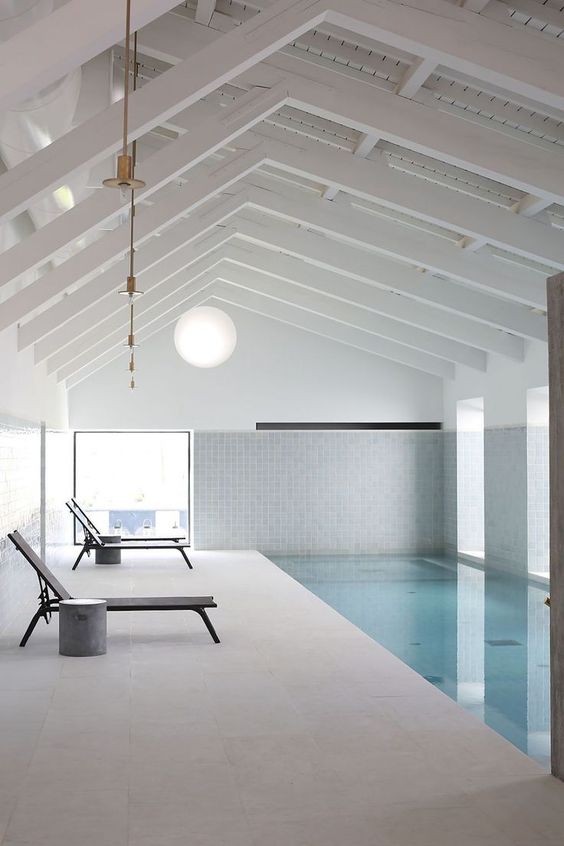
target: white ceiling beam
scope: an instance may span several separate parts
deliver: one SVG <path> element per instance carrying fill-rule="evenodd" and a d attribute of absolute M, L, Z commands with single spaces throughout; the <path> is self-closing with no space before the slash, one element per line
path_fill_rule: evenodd
<path fill-rule="evenodd" d="M 396 96 L 367 83 L 363 86 L 335 72 L 331 90 L 318 85 L 314 87 L 304 80 L 297 91 L 292 85 L 290 101 L 296 107 L 330 120 L 346 124 L 361 132 L 376 135 L 387 141 L 499 182 L 559 203 L 564 201 L 564 173 L 559 166 L 561 154 L 554 150 L 543 150 L 525 140 L 518 140 L 494 131 L 488 126 L 483 126 L 411 100 Z M 320 68 L 307 67 L 307 74 L 313 83 Z M 290 61 L 284 55 L 278 58 L 279 65 Z M 329 72 L 322 70 L 324 79 Z"/>
<path fill-rule="evenodd" d="M 124 304 L 114 304 L 113 312 L 95 325 L 86 328 L 84 332 L 74 336 L 71 343 L 66 343 L 62 346 L 46 346 L 47 338 L 35 346 L 35 362 L 46 359 L 47 373 L 51 374 L 60 370 L 78 358 L 83 359 L 86 352 L 94 359 L 102 355 L 109 349 L 125 342 L 128 331 L 128 310 Z M 161 284 L 152 286 L 135 302 L 134 323 L 136 334 L 139 328 L 145 327 L 150 320 L 172 308 L 179 300 L 204 287 L 216 278 L 212 270 L 221 263 L 221 251 L 204 257 L 172 275 Z"/>
<path fill-rule="evenodd" d="M 437 69 L 437 62 L 431 58 L 420 58 L 413 63 L 407 70 L 395 89 L 395 93 L 403 97 L 412 98 L 419 90 L 432 73 Z"/>
<path fill-rule="evenodd" d="M 390 360 L 388 344 L 385 349 L 381 339 L 350 327 L 289 306 L 259 297 L 249 292 L 233 289 L 230 293 L 230 304 L 257 313 L 264 317 L 276 320 L 347 346 Z M 186 309 L 205 304 L 220 308 L 225 301 L 214 295 L 214 286 L 208 286 L 177 307 L 174 312 L 164 315 L 140 333 L 143 345 L 152 336 L 165 329 L 179 317 Z M 456 368 L 449 362 L 444 362 L 432 356 L 414 355 L 406 347 L 401 364 L 441 378 L 454 378 Z M 66 386 L 69 391 L 120 356 L 114 349 L 66 379 Z"/>
<path fill-rule="evenodd" d="M 366 158 L 378 143 L 379 137 L 376 135 L 363 133 L 359 142 L 353 152 L 353 156 L 360 158 Z M 324 199 L 333 200 L 339 192 L 339 187 L 333 183 L 330 183 L 324 191 L 322 195 Z"/>
<path fill-rule="evenodd" d="M 195 15 L 195 22 L 205 26 L 209 26 L 212 17 L 215 10 L 215 0 L 197 0 L 197 5 Z"/>
<path fill-rule="evenodd" d="M 242 290 L 226 283 L 218 283 L 208 290 L 214 299 L 236 305 L 258 314 L 278 320 L 333 340 L 338 340 L 349 345 L 389 360 L 444 378 L 454 378 L 454 367 L 452 362 L 410 348 L 357 328 L 347 323 L 324 314 L 305 309 L 297 304 L 273 300 L 258 293 Z"/>
<path fill-rule="evenodd" d="M 404 0 L 400 3 L 389 0 L 380 0 L 376 3 L 368 3 L 361 0 L 333 0 L 325 19 L 315 28 L 321 28 L 331 24 L 418 57 L 434 59 L 440 65 L 505 89 L 517 96 L 523 96 L 564 111 L 564 89 L 560 79 L 561 56 L 559 45 L 537 37 L 535 33 L 514 30 L 496 21 L 471 13 L 478 9 L 458 8 L 446 0 Z M 268 9 L 262 8 L 261 15 L 265 14 Z"/>
<path fill-rule="evenodd" d="M 511 211 L 520 217 L 531 218 L 552 205 L 551 201 L 528 194 L 511 207 Z M 468 251 L 475 252 L 491 240 L 487 238 L 473 238 L 466 236 L 459 241 L 459 246 Z M 556 234 L 554 230 L 549 226 L 542 227 L 550 234 Z M 545 256 L 539 256 L 540 261 L 546 261 Z"/>
<path fill-rule="evenodd" d="M 303 138 L 296 138 L 276 128 L 263 125 L 254 129 L 252 135 L 256 141 L 269 139 L 271 143 L 266 147 L 267 157 L 272 164 L 295 174 L 324 183 L 330 175 L 334 183 L 342 191 L 451 230 L 464 233 L 473 238 L 480 239 L 534 261 L 544 262 L 559 268 L 564 266 L 564 242 L 557 231 L 535 221 L 528 221 L 499 207 L 453 190 L 419 179 L 388 166 L 383 155 L 365 162 Z"/>
<path fill-rule="evenodd" d="M 348 298 L 343 296 L 346 286 L 342 278 L 339 283 L 340 297 L 327 296 L 327 290 L 320 287 L 296 285 L 293 281 L 283 280 L 262 274 L 256 270 L 230 267 L 227 261 L 216 268 L 216 277 L 237 286 L 299 307 L 403 344 L 472 368 L 485 371 L 487 362 L 486 353 L 472 345 L 465 344 L 420 328 L 421 322 L 416 325 L 390 317 L 390 311 L 400 311 L 393 310 L 385 292 L 372 290 L 362 291 L 356 288 Z M 363 304 L 359 304 L 359 299 L 363 300 Z"/>
<path fill-rule="evenodd" d="M 391 270 L 380 276 L 377 269 L 380 258 L 365 251 L 358 250 L 319 235 L 288 227 L 258 226 L 253 222 L 239 218 L 237 225 L 237 237 L 255 243 L 296 256 L 320 267 L 335 271 L 343 275 L 383 287 L 395 288 L 401 286 L 408 288 L 409 280 L 400 263 L 396 272 L 400 278 L 397 283 L 394 277 L 393 262 L 386 262 Z M 426 300 L 437 296 L 436 280 L 429 274 L 424 274 L 419 284 L 420 298 L 414 289 L 415 298 Z M 463 302 L 467 291 L 471 294 L 476 292 L 458 285 L 452 297 L 451 310 L 457 311 L 456 302 Z M 499 317 L 499 322 L 503 325 L 503 310 L 512 305 L 500 299 L 497 305 L 497 315 L 492 303 L 492 321 Z M 427 294 L 428 287 L 431 293 Z M 474 304 L 475 311 L 478 306 Z"/>
<path fill-rule="evenodd" d="M 393 318 L 472 346 L 519 360 L 523 355 L 523 343 L 513 344 L 513 337 L 497 331 L 489 325 L 451 311 L 446 317 L 443 309 L 435 301 L 424 299 L 426 286 L 421 284 L 421 276 L 416 271 L 408 269 L 408 277 L 419 277 L 419 299 L 413 298 L 411 289 L 401 296 L 397 296 L 398 288 L 388 289 L 348 277 L 327 269 L 305 264 L 303 260 L 256 247 L 251 250 L 238 248 L 236 240 L 228 244 L 224 252 L 227 261 L 241 266 L 244 272 L 249 270 L 282 279 L 387 315 Z M 535 326 L 535 340 L 546 340 L 546 321 L 540 320 L 538 333 Z M 492 299 L 481 296 L 483 310 Z M 455 295 L 458 287 L 448 283 L 443 286 L 443 291 L 449 284 Z M 386 278 L 378 263 L 376 269 L 382 279 Z M 527 312 L 522 308 L 523 318 L 527 318 Z"/>
<path fill-rule="evenodd" d="M 521 199 L 518 203 L 513 206 L 512 210 L 518 215 L 526 217 L 533 217 L 550 206 L 552 203 L 547 199 L 528 194 Z"/>
<path fill-rule="evenodd" d="M 125 23 L 124 6 L 114 0 L 97 0 L 94 15 L 91 0 L 71 0 L 2 43 L 0 47 L 0 67 L 4 70 L 0 76 L 0 112 L 12 108 L 90 60 L 123 38 Z M 132 32 L 172 9 L 177 3 L 173 0 L 137 0 L 132 6 L 131 18 Z"/>
<path fill-rule="evenodd" d="M 0 330 L 19 320 L 80 280 L 85 281 L 98 274 L 101 268 L 124 255 L 128 251 L 129 233 L 129 224 L 125 222 L 34 282 L 4 301 L 0 318 Z M 255 167 L 263 157 L 261 151 L 251 150 L 231 157 L 219 163 L 211 172 L 207 169 L 155 205 L 136 211 L 135 243 L 136 249 L 157 230 L 172 223 L 201 205 L 212 196 L 224 191 Z"/>
<path fill-rule="evenodd" d="M 279 0 L 259 15 L 216 40 L 140 89 L 131 97 L 130 136 L 137 137 L 266 58 L 284 45 L 325 20 L 427 58 L 537 100 L 564 109 L 564 87 L 561 80 L 559 45 L 524 34 L 511 29 L 456 8 L 442 0 L 432 0 L 433 8 L 418 9 L 414 0 L 402 4 L 381 0 L 377 7 L 355 0 L 330 0 L 339 10 L 325 8 L 326 0 Z M 0 219 L 21 212 L 36 197 L 63 184 L 67 176 L 85 166 L 100 161 L 119 148 L 121 132 L 121 103 L 116 103 L 102 114 L 88 121 L 2 176 L 0 180 Z M 462 148 L 475 147 L 475 138 L 469 137 Z M 418 124 L 414 112 L 410 117 L 412 128 Z M 395 98 L 413 106 L 417 105 L 402 98 Z M 370 126 L 360 130 L 371 134 Z M 521 170 L 529 170 L 525 161 Z M 481 127 L 471 127 L 472 134 Z"/>
<path fill-rule="evenodd" d="M 135 304 L 135 314 L 142 313 L 155 304 L 169 296 L 174 290 L 199 277 L 218 264 L 224 255 L 222 248 L 226 242 L 227 234 L 224 240 L 207 239 L 191 246 L 187 244 L 185 248 L 171 255 L 157 266 L 148 271 L 143 277 L 143 296 L 139 298 Z M 117 326 L 121 326 L 123 319 L 122 299 L 117 300 L 113 297 L 104 297 L 89 309 L 79 314 L 75 320 L 69 321 L 58 328 L 36 343 L 34 347 L 34 359 L 36 364 L 59 353 L 65 356 L 74 343 L 78 345 L 72 349 L 81 352 L 101 341 L 116 328 L 115 321 L 118 320 Z M 201 249 L 201 245 L 205 245 L 206 249 Z"/>
<path fill-rule="evenodd" d="M 484 352 L 431 334 L 383 316 L 381 313 L 375 314 L 352 303 L 334 299 L 322 295 L 273 278 L 250 272 L 246 275 L 227 269 L 224 276 L 219 269 L 217 278 L 229 284 L 330 319 L 420 351 L 485 372 L 488 358 Z"/>
<path fill-rule="evenodd" d="M 331 23 L 421 57 L 435 59 L 437 63 L 508 90 L 514 94 L 530 98 L 562 110 L 564 109 L 564 87 L 560 73 L 561 55 L 558 45 L 536 37 L 532 34 L 515 31 L 460 8 L 453 7 L 447 0 L 405 0 L 401 4 L 388 0 L 381 0 L 376 4 L 368 4 L 358 0 L 343 0 L 339 10 L 327 17 Z M 355 22 L 363 23 L 360 29 L 355 26 Z"/>
<path fill-rule="evenodd" d="M 373 286 L 395 291 L 411 298 L 423 306 L 431 305 L 440 311 L 448 311 L 448 315 L 442 315 L 443 333 L 448 335 L 457 322 L 451 320 L 455 315 L 504 330 L 513 334 L 533 340 L 547 341 L 546 318 L 517 304 L 512 304 L 430 274 L 421 275 L 417 270 L 374 255 L 370 277 L 347 275 L 349 282 L 357 278 Z M 326 267 L 318 268 L 311 264 L 304 264 L 304 258 L 299 258 L 255 246 L 243 249 L 236 238 L 226 246 L 226 255 L 230 261 L 257 269 L 266 274 L 288 279 L 292 281 L 321 280 L 342 276 L 337 267 L 334 271 Z M 429 321 L 424 326 L 431 330 L 434 324 Z M 315 251 L 311 256 L 315 261 Z"/>
<path fill-rule="evenodd" d="M 322 336 L 442 378 L 454 378 L 455 368 L 452 363 L 420 351 L 415 351 L 402 345 L 302 309 L 219 282 L 209 284 L 201 279 L 197 291 L 187 287 L 180 291 L 177 304 L 165 313 L 156 316 L 136 333 L 142 346 L 153 335 L 169 326 L 187 309 L 206 302 L 221 307 L 221 302 L 228 302 Z M 58 380 L 67 379 L 67 387 L 71 388 L 90 375 L 118 358 L 123 353 L 118 344 L 91 361 L 87 355 L 57 373 Z"/>
<path fill-rule="evenodd" d="M 484 125 L 438 109 L 438 103 L 432 98 L 425 104 L 399 97 L 370 83 L 359 85 L 360 81 L 341 75 L 339 63 L 332 63 L 331 69 L 316 66 L 306 61 L 296 62 L 295 58 L 279 53 L 275 58 L 243 74 L 238 80 L 246 85 L 263 84 L 276 85 L 284 72 L 289 91 L 289 103 L 295 107 L 325 119 L 350 126 L 362 133 L 377 137 L 406 149 L 477 174 L 481 176 L 564 205 L 564 178 L 560 166 L 561 151 L 554 149 L 542 149 L 525 138 L 514 138 L 495 130 L 495 123 Z"/>
<path fill-rule="evenodd" d="M 425 313 L 413 323 L 405 320 L 406 312 L 389 301 L 395 296 L 358 283 L 355 289 L 345 296 L 352 280 L 337 279 L 336 289 L 338 296 L 331 296 L 330 279 L 326 286 L 302 285 L 289 280 L 264 274 L 249 266 L 243 267 L 222 258 L 215 266 L 210 256 L 207 261 L 190 269 L 190 287 L 198 277 L 209 274 L 212 267 L 214 275 L 237 285 L 288 301 L 288 294 L 299 300 L 302 306 L 326 315 L 379 335 L 475 369 L 486 370 L 486 354 L 473 343 L 464 343 L 451 338 L 442 337 L 421 327 L 425 325 Z M 48 373 L 57 371 L 89 350 L 92 355 L 106 351 L 109 335 L 117 331 L 123 341 L 127 334 L 128 311 L 124 308 L 117 311 L 104 323 L 77 337 L 73 343 L 53 353 L 47 361 Z M 186 275 L 180 272 L 140 301 L 136 314 L 136 325 L 145 312 L 156 307 L 165 308 L 170 296 L 186 284 Z M 480 335 L 480 329 L 493 332 L 489 327 L 476 327 L 475 337 Z M 407 308 L 417 305 L 406 300 Z M 399 321 L 395 318 L 398 312 L 401 316 Z M 408 317 L 413 317 L 413 309 Z"/>
<path fill-rule="evenodd" d="M 72 358 L 62 365 L 56 375 L 57 381 L 62 381 L 85 369 L 90 372 L 110 361 L 123 355 L 123 332 L 121 328 L 106 337 L 103 342 Z M 135 327 L 136 344 L 141 348 L 147 336 L 147 329 L 151 330 L 156 322 L 168 316 L 175 307 L 182 313 L 182 305 L 188 300 L 192 300 L 191 306 L 195 297 L 199 300 L 203 299 L 202 293 L 214 280 L 213 276 L 202 275 L 198 277 L 194 282 L 186 285 L 165 305 L 161 303 L 158 309 L 150 309 L 140 315 Z M 137 361 L 139 363 L 139 350 L 136 351 Z"/>
<path fill-rule="evenodd" d="M 516 268 L 511 270 L 495 264 L 495 260 L 483 256 L 464 257 L 454 248 L 442 241 L 435 246 L 426 234 L 412 230 L 406 236 L 393 222 L 383 221 L 378 228 L 378 242 L 383 250 L 390 252 L 395 248 L 394 255 L 426 268 L 445 273 L 462 282 L 468 282 L 537 307 L 544 307 L 544 284 L 533 272 Z M 86 279 L 105 263 L 109 262 L 125 251 L 127 244 L 127 225 L 124 224 L 70 259 L 35 283 L 27 287 L 5 302 L 0 327 L 21 319 L 27 313 L 77 281 Z M 260 144 L 258 149 L 241 155 L 230 163 L 217 165 L 215 172 L 220 176 L 214 181 L 205 175 L 178 190 L 175 195 L 142 212 L 137 223 L 137 245 L 149 237 L 151 233 L 206 199 L 210 193 L 219 192 L 256 167 L 266 157 Z M 366 231 L 371 224 L 356 212 L 358 221 L 363 223 Z M 372 235 L 367 232 L 365 242 L 375 244 Z M 425 248 L 425 241 L 431 250 Z M 405 248 L 415 246 L 411 251 Z"/>
<path fill-rule="evenodd" d="M 546 341 L 546 322 L 541 316 L 512 303 L 506 303 L 476 291 L 430 276 L 422 287 L 421 275 L 411 268 L 374 255 L 371 264 L 371 283 L 394 289 L 415 298 L 526 337 Z M 24 346 L 50 332 L 47 338 L 36 347 L 36 357 L 40 360 L 84 333 L 112 314 L 115 309 L 113 303 L 99 297 L 116 289 L 120 282 L 121 270 L 118 266 L 97 279 L 95 288 L 84 287 L 19 329 L 20 346 Z M 249 195 L 223 200 L 216 213 L 213 209 L 203 217 L 203 225 L 193 220 L 191 232 L 181 230 L 179 236 L 173 232 L 153 241 L 138 254 L 137 263 L 143 289 L 152 283 L 142 274 L 177 248 L 184 238 L 197 237 L 203 230 L 226 218 L 228 214 L 241 210 Z M 367 244 L 372 242 L 373 227 L 369 219 L 349 228 L 349 215 L 339 209 L 339 214 L 330 214 L 330 226 L 343 236 L 347 233 L 355 242 Z M 484 348 L 518 357 L 523 353 L 517 338 L 500 334 L 495 344 L 493 337 L 481 339 Z M 252 198 L 264 211 L 273 205 L 281 214 L 302 220 L 303 214 L 297 214 L 282 196 L 276 204 L 274 193 L 262 191 Z M 327 219 L 314 216 L 320 202 L 296 195 L 296 206 L 310 211 L 306 217 L 309 224 L 320 223 L 327 229 Z M 181 266 L 182 257 L 174 256 L 165 265 L 159 264 L 153 273 L 157 283 Z M 351 263 L 349 269 L 356 267 L 361 256 L 349 248 L 345 256 Z M 288 256 L 279 256 L 276 264 L 291 261 Z M 450 327 L 453 332 L 457 321 L 450 320 Z M 113 284 L 107 285 L 106 277 L 113 277 Z M 338 222 L 348 227 L 338 229 Z M 480 337 L 478 326 L 474 333 Z M 316 243 L 310 240 L 310 247 Z"/>
<path fill-rule="evenodd" d="M 243 95 L 234 106 L 217 110 L 213 117 L 199 121 L 191 132 L 180 137 L 146 159 L 142 166 L 142 174 L 147 186 L 136 191 L 136 202 L 147 199 L 169 181 L 195 167 L 209 155 L 228 144 L 283 103 L 286 98 L 286 90 L 282 85 L 270 91 L 255 90 Z M 99 190 L 68 211 L 3 253 L 0 265 L 0 287 L 47 262 L 60 251 L 94 229 L 103 225 L 125 209 L 119 191 Z"/>
<path fill-rule="evenodd" d="M 379 216 L 375 218 L 349 208 L 334 207 L 306 194 L 297 203 L 295 197 L 265 189 L 264 184 L 255 176 L 252 182 L 260 187 L 249 194 L 250 203 L 261 211 L 266 211 L 287 220 L 314 228 L 333 237 L 344 239 L 351 244 L 372 249 L 382 254 L 434 272 L 446 275 L 459 282 L 541 309 L 546 303 L 545 279 L 542 274 L 517 267 L 510 267 L 489 256 L 465 255 L 452 243 L 413 227 L 403 225 Z"/>
<path fill-rule="evenodd" d="M 523 308 L 427 275 L 423 286 L 421 275 L 415 270 L 375 256 L 370 262 L 369 286 L 353 282 L 361 256 L 347 248 L 338 251 L 348 275 L 340 275 L 327 267 L 320 271 L 313 265 L 307 271 L 302 260 L 254 246 L 250 249 L 238 248 L 229 243 L 227 251 L 209 253 L 195 265 L 193 252 L 178 251 L 141 278 L 143 289 L 151 293 L 150 303 L 155 299 L 153 288 L 158 286 L 155 298 L 169 296 L 169 289 L 210 268 L 224 257 L 242 267 L 307 286 L 308 282 L 315 289 L 384 313 L 422 328 L 471 345 L 519 360 L 523 355 L 523 345 L 519 338 L 496 332 L 459 315 L 470 310 L 473 319 L 495 326 L 499 325 L 521 335 L 539 340 L 546 340 L 546 322 L 542 317 Z M 106 296 L 89 309 L 47 335 L 35 348 L 36 363 L 60 350 L 63 357 L 67 355 L 67 345 L 77 342 L 72 352 L 80 352 L 104 338 L 116 315 L 116 304 Z M 306 234 L 299 245 L 303 256 L 317 260 L 316 240 Z M 374 284 L 398 290 L 408 296 L 402 297 L 372 288 Z M 278 238 L 273 244 L 279 248 L 288 247 L 287 242 Z M 454 311 L 445 318 L 438 309 Z M 192 262 L 189 273 L 184 272 L 187 260 Z M 138 260 L 145 264 L 142 251 Z"/>
<path fill-rule="evenodd" d="M 20 345 L 24 346 L 66 321 L 74 320 L 53 334 L 41 349 L 41 357 L 97 323 L 91 312 L 77 320 L 76 313 L 97 302 L 102 294 L 115 290 L 121 281 L 122 269 L 114 267 L 97 279 L 95 288 L 84 287 L 20 329 Z M 439 280 L 428 280 L 425 291 L 431 302 L 457 308 L 461 312 L 469 310 L 470 316 L 505 328 L 528 337 L 545 338 L 545 325 L 543 319 L 512 304 L 504 305 L 495 300 Z M 359 226 L 354 223 L 360 213 L 353 212 L 353 225 L 351 231 L 349 215 L 341 210 L 331 210 L 330 215 L 319 216 L 320 204 L 314 200 L 296 195 L 294 204 L 304 210 L 306 203 L 310 212 L 306 222 L 332 229 L 342 236 L 347 233 L 355 241 L 373 245 L 373 228 L 371 220 L 358 218 Z M 411 269 L 384 262 L 384 267 L 380 268 L 385 284 L 410 295 L 421 290 L 419 275 L 414 275 Z M 170 234 L 151 242 L 147 256 L 142 249 L 138 257 L 139 274 L 179 247 L 182 238 L 188 238 L 188 233 L 181 232 L 172 243 Z M 266 198 L 270 207 L 274 204 L 279 213 L 292 219 L 302 219 L 302 214 L 295 215 L 293 204 L 283 197 L 276 199 L 273 192 L 263 192 L 254 200 L 262 208 Z M 244 200 L 235 198 L 218 216 L 207 216 L 207 229 L 243 206 Z M 101 303 L 97 307 L 113 311 L 113 305 Z M 423 259 L 420 253 L 411 257 L 416 264 Z M 195 238 L 204 229 L 196 227 L 191 233 Z M 390 246 L 388 235 L 384 232 L 386 247 Z M 437 248 L 433 246 L 432 253 L 435 261 Z M 113 284 L 107 284 L 108 273 Z M 450 248 L 451 259 L 456 251 Z M 429 286 L 434 286 L 435 291 L 429 291 Z M 341 227 L 336 226 L 340 219 Z M 490 265 L 493 260 L 487 259 Z"/>
<path fill-rule="evenodd" d="M 512 225 L 499 208 L 481 203 L 429 184 L 420 192 L 414 190 L 414 182 L 396 170 L 385 173 L 383 161 L 379 166 L 379 178 L 388 189 L 380 193 L 379 201 L 393 207 L 404 209 L 431 220 L 433 216 L 427 211 L 428 199 L 430 211 L 435 209 L 434 219 L 442 225 L 460 229 L 481 243 L 488 241 L 504 249 L 515 250 L 526 257 L 541 261 L 545 260 L 559 268 L 564 266 L 564 247 L 557 235 L 546 226 L 530 228 L 528 233 L 523 226 L 514 225 L 515 235 L 507 241 L 507 230 L 511 231 Z M 285 84 L 281 80 L 272 92 L 252 93 L 217 118 L 205 122 L 192 133 L 177 140 L 147 160 L 144 174 L 150 186 L 144 192 L 139 192 L 139 198 L 148 196 L 187 167 L 192 167 L 201 161 L 207 151 L 212 152 L 231 140 L 278 106 L 284 97 Z M 21 274 L 44 263 L 58 251 L 113 215 L 121 208 L 117 192 L 99 191 L 92 196 L 4 254 L 0 272 L 0 285 L 6 284 Z M 322 159 L 336 167 L 335 176 L 349 165 L 328 148 L 316 146 Z M 359 154 L 365 155 L 376 136 L 366 135 L 359 145 Z M 457 209 L 464 209 L 475 213 L 470 216 L 457 214 Z M 296 146 L 307 147 L 307 138 L 295 142 Z M 317 178 L 324 182 L 327 177 L 321 168 Z M 308 176 L 306 167 L 295 167 L 296 171 Z M 341 190 L 348 190 L 346 185 L 338 185 L 335 178 L 333 184 Z M 280 139 L 282 130 L 270 129 Z M 268 126 L 257 130 L 263 134 L 268 133 Z M 394 191 L 399 192 L 398 201 L 394 204 Z M 286 144 L 285 148 L 291 152 L 291 144 Z M 538 200 L 548 206 L 549 200 Z M 373 178 L 370 184 L 377 184 L 377 179 Z M 364 177 L 370 172 L 364 167 Z M 315 161 L 316 156 L 311 156 L 309 162 Z"/>

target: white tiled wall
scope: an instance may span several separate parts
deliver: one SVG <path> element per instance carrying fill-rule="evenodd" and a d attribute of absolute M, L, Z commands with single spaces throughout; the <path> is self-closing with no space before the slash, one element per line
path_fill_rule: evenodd
<path fill-rule="evenodd" d="M 265 552 L 343 551 L 396 553 L 439 551 L 443 544 L 443 472 L 442 433 L 438 431 L 234 432 L 196 431 L 194 446 L 194 524 L 196 548 L 256 548 Z"/>
<path fill-rule="evenodd" d="M 514 426 L 485 429 L 485 545 L 486 561 L 491 564 L 523 574 L 527 573 L 527 433 L 526 426 Z"/>
<path fill-rule="evenodd" d="M 527 430 L 528 540 L 528 550 L 529 570 L 534 572 L 548 573 L 549 567 L 549 431 L 547 426 L 529 426 Z"/>
<path fill-rule="evenodd" d="M 19 529 L 38 551 L 40 543 L 40 426 L 0 415 L 0 631 L 4 630 L 20 608 L 31 603 L 38 594 L 37 580 L 30 567 L 22 559 L 6 536 L 9 531 Z"/>

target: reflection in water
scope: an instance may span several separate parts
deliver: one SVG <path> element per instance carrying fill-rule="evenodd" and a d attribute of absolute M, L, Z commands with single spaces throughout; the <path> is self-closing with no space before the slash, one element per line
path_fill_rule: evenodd
<path fill-rule="evenodd" d="M 444 692 L 524 751 L 549 768 L 549 613 L 543 604 L 546 591 L 542 586 L 517 577 L 439 558 L 382 558 L 374 556 L 273 556 L 273 561 Z"/>

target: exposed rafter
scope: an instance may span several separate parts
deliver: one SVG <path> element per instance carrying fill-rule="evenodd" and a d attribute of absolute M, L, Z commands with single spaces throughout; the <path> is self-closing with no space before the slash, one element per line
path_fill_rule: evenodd
<path fill-rule="evenodd" d="M 179 317 L 185 309 L 202 303 L 212 298 L 240 305 L 265 316 L 274 316 L 283 321 L 385 358 L 445 378 L 454 378 L 454 365 L 443 359 L 378 336 L 373 332 L 367 332 L 330 317 L 255 293 L 241 289 L 223 282 L 210 282 L 210 278 L 202 278 L 196 283 L 196 287 L 187 287 L 171 302 L 167 311 L 145 316 L 145 320 L 137 332 L 142 344 L 153 334 L 167 327 Z M 59 370 L 56 377 L 60 380 L 66 379 L 69 388 L 120 356 L 119 343 L 117 336 L 109 349 L 93 359 L 91 350 Z"/>
<path fill-rule="evenodd" d="M 449 378 L 457 363 L 483 371 L 490 353 L 522 361 L 526 339 L 546 341 L 545 275 L 564 267 L 564 94 L 560 48 L 553 35 L 539 35 L 522 17 L 542 4 L 516 0 L 515 23 L 505 2 L 430 0 L 251 0 L 247 3 L 199 0 L 142 29 L 139 41 L 146 73 L 131 100 L 130 138 L 138 138 L 147 187 L 137 193 L 136 269 L 145 298 L 139 304 L 141 338 L 168 326 L 182 307 L 214 298 L 303 328 L 412 366 Z M 124 318 L 112 295 L 124 282 L 123 258 L 129 241 L 118 194 L 99 190 L 2 255 L 0 287 L 7 286 L 0 312 L 0 330 L 19 322 L 18 347 L 34 346 L 35 361 L 72 385 L 117 356 L 123 340 Z M 116 103 L 0 177 L 0 221 L 10 219 L 79 172 L 112 154 L 120 144 L 121 105 Z M 66 70 L 122 27 L 121 16 L 103 0 L 100 18 L 83 42 L 63 51 L 59 64 Z M 137 27 L 173 7 L 164 0 L 139 0 Z M 71 0 L 47 20 L 71 21 L 85 0 Z M 0 104 L 11 96 L 19 81 L 0 82 Z M 35 56 L 23 87 L 38 73 Z M 46 77 L 60 66 L 51 58 Z M 0 44 L 0 59 L 13 48 Z M 41 46 L 37 60 L 48 64 Z"/>
<path fill-rule="evenodd" d="M 206 60 L 200 55 L 191 56 L 135 93 L 131 100 L 130 135 L 137 137 L 260 62 L 285 44 L 325 20 L 389 43 L 423 58 L 434 58 L 437 62 L 497 85 L 505 85 L 511 91 L 564 110 L 564 88 L 561 82 L 559 45 L 539 41 L 462 10 L 458 10 L 444 0 L 433 0 L 433 9 L 381 0 L 377 7 L 354 0 L 333 0 L 329 9 L 325 0 L 279 0 L 260 15 L 206 46 Z M 103 158 L 118 149 L 120 132 L 120 104 L 116 103 L 100 117 L 81 125 L 51 146 L 47 156 L 43 150 L 0 178 L 0 219 L 21 212 L 34 197 L 56 187 L 71 173 Z M 414 111 L 410 118 L 416 126 L 423 113 Z M 472 147 L 476 142 L 471 135 L 461 149 Z M 398 97 L 407 107 L 419 105 Z M 259 84 L 270 84 L 263 79 Z"/>

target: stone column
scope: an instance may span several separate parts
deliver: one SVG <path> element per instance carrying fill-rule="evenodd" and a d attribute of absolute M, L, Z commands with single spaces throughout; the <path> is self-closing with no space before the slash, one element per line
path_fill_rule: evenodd
<path fill-rule="evenodd" d="M 550 619 L 551 709 L 551 734 L 552 774 L 564 781 L 564 272 L 548 279 L 547 288 L 548 308 L 549 362 L 549 386 L 550 488 Z"/>

